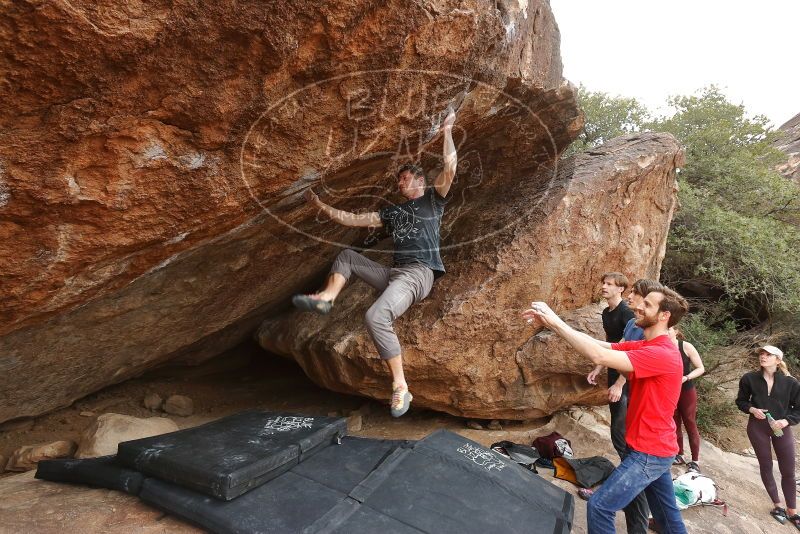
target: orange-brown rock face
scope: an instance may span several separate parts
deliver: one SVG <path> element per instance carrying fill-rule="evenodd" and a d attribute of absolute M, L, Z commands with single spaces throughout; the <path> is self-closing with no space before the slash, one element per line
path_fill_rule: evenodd
<path fill-rule="evenodd" d="M 593 365 L 573 352 L 551 332 L 534 332 L 519 316 L 532 300 L 546 300 L 574 326 L 602 338 L 597 297 L 600 275 L 606 271 L 623 271 L 633 278 L 657 278 L 665 249 L 666 238 L 676 201 L 675 167 L 682 165 L 683 154 L 676 140 L 668 134 L 645 134 L 619 138 L 599 148 L 566 161 L 556 171 L 543 167 L 508 181 L 504 194 L 477 195 L 450 229 L 449 240 L 463 245 L 445 249 L 443 257 L 448 273 L 437 282 L 429 298 L 412 308 L 394 324 L 404 348 L 406 374 L 416 405 L 476 418 L 526 419 L 541 416 L 573 403 L 603 403 L 603 389 L 590 387 L 584 378 Z M 362 282 L 356 282 L 341 294 L 330 316 L 294 312 L 265 321 L 259 332 L 260 343 L 269 350 L 295 358 L 311 378 L 328 388 L 380 398 L 387 398 L 389 378 L 363 326 L 363 316 L 376 294 Z M 472 243 L 463 238 L 479 233 L 486 238 Z"/>
<path fill-rule="evenodd" d="M 575 137 L 582 123 L 571 88 L 562 86 L 558 31 L 546 0 L 379 2 L 372 1 L 104 2 L 14 2 L 5 7 L 0 23 L 3 51 L 0 61 L 0 197 L 0 420 L 40 414 L 174 358 L 195 361 L 218 353 L 247 337 L 263 318 L 283 309 L 289 296 L 316 281 L 341 245 L 363 244 L 370 236 L 315 222 L 315 213 L 299 199 L 305 188 L 314 186 L 323 199 L 347 209 L 370 209 L 389 199 L 397 162 L 420 158 L 428 169 L 438 165 L 441 140 L 435 135 L 446 105 L 458 108 L 457 137 L 461 159 L 455 192 L 460 200 L 449 213 L 447 240 L 454 245 L 487 235 L 487 229 L 506 225 L 483 207 L 541 183 L 528 181 Z M 475 224 L 459 224 L 467 216 Z"/>

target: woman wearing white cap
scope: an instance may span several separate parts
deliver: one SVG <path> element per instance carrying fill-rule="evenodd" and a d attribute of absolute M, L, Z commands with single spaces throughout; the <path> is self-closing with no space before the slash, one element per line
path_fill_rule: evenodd
<path fill-rule="evenodd" d="M 800 517 L 796 509 L 795 460 L 795 442 L 790 426 L 800 422 L 800 383 L 789 375 L 788 369 L 783 359 L 783 352 L 775 346 L 767 345 L 759 349 L 760 370 L 747 373 L 741 378 L 736 403 L 740 410 L 750 414 L 747 429 L 747 433 L 758 460 L 762 481 L 774 505 L 771 515 L 781 523 L 790 522 L 800 529 Z M 773 447 L 778 461 L 779 470 L 781 474 L 781 485 L 786 504 L 786 510 L 782 507 L 772 469 L 772 451 Z M 767 411 L 774 422 L 769 423 L 766 415 Z M 780 366 L 782 374 L 776 372 Z M 783 434 L 776 437 L 775 432 Z"/>

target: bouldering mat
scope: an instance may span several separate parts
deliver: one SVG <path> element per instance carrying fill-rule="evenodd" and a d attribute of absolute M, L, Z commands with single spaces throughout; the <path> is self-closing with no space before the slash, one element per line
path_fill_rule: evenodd
<path fill-rule="evenodd" d="M 134 495 L 139 495 L 145 476 L 141 473 L 121 465 L 115 461 L 115 455 L 94 458 L 78 459 L 59 459 L 45 460 L 38 462 L 35 478 L 49 481 L 91 485 L 125 492 Z"/>
<path fill-rule="evenodd" d="M 179 486 L 152 478 L 146 479 L 140 496 L 144 501 L 213 532 L 222 533 L 288 533 L 303 532 L 314 525 L 341 502 L 346 500 L 349 493 L 397 450 L 410 446 L 410 442 L 376 440 L 360 438 L 344 437 L 341 444 L 329 447 L 267 483 L 231 501 L 221 501 Z M 371 517 L 374 525 L 388 525 L 382 532 L 405 532 L 398 528 L 389 528 L 394 522 L 391 518 Z M 408 532 L 419 532 L 413 528 Z"/>
<path fill-rule="evenodd" d="M 303 416 L 261 411 L 247 411 L 220 419 L 204 425 L 157 436 L 119 443 L 117 458 L 120 463 L 148 475 L 224 500 L 231 500 L 267 482 L 340 439 L 346 432 L 346 420 L 342 418 Z"/>
<path fill-rule="evenodd" d="M 487 532 L 566 533 L 571 530 L 574 502 L 571 495 L 510 460 L 456 434 L 440 430 L 417 443 L 384 441 L 359 438 L 343 438 L 341 445 L 329 447 L 266 484 L 232 501 L 223 502 L 160 480 L 146 479 L 140 496 L 143 500 L 214 532 L 224 533 L 331 532 L 343 533 L 483 533 Z"/>
<path fill-rule="evenodd" d="M 349 499 L 361 504 L 355 507 L 342 503 L 314 526 L 314 532 L 352 532 L 359 528 L 359 516 L 353 513 L 354 508 L 376 512 L 408 527 L 427 533 L 451 532 L 464 534 L 493 532 L 516 533 L 570 533 L 575 502 L 571 495 L 514 462 L 457 434 L 439 430 L 415 444 L 413 448 L 397 450 L 373 473 L 349 494 Z"/>

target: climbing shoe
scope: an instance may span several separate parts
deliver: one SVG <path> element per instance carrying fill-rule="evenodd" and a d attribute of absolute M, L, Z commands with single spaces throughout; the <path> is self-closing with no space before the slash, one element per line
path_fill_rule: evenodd
<path fill-rule="evenodd" d="M 333 305 L 332 301 L 328 301 L 316 298 L 310 295 L 297 294 L 292 298 L 292 302 L 295 307 L 300 310 L 318 313 L 324 315 L 328 314 L 331 310 Z"/>
<path fill-rule="evenodd" d="M 408 411 L 411 402 L 413 398 L 407 388 L 399 387 L 394 387 L 391 402 L 391 415 L 396 418 L 402 416 Z"/>

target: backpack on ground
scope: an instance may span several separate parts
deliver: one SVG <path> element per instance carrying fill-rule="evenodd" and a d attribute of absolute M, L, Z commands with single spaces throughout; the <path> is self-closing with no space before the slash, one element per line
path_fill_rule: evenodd
<path fill-rule="evenodd" d="M 673 481 L 674 491 L 678 508 L 681 510 L 696 506 L 722 506 L 724 509 L 723 513 L 727 516 L 727 506 L 725 502 L 718 499 L 718 488 L 714 481 L 709 477 L 700 473 L 690 471 L 677 477 Z"/>
<path fill-rule="evenodd" d="M 553 459 L 555 469 L 554 478 L 565 480 L 584 488 L 590 488 L 606 480 L 611 474 L 615 468 L 614 464 L 607 459 L 601 456 L 592 457 L 579 459 L 575 458 L 566 458 L 562 457 Z"/>
<path fill-rule="evenodd" d="M 534 447 L 518 444 L 508 441 L 501 441 L 490 445 L 492 450 L 509 458 L 518 464 L 538 474 L 535 464 L 540 457 L 539 453 Z"/>
<path fill-rule="evenodd" d="M 552 432 L 551 434 L 539 437 L 533 441 L 533 445 L 543 458 L 552 459 L 560 457 L 571 458 L 574 456 L 571 446 L 571 442 L 567 439 L 557 432 Z"/>

